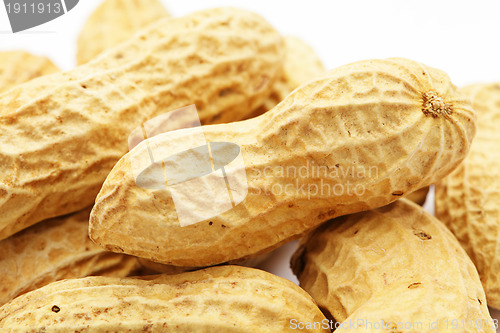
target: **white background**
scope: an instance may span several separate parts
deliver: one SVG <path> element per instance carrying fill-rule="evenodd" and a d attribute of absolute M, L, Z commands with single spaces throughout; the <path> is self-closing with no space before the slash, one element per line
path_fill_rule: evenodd
<path fill-rule="evenodd" d="M 229 6 L 245 8 L 259 13 L 265 17 L 283 34 L 299 36 L 314 47 L 328 69 L 359 60 L 373 58 L 406 57 L 446 71 L 454 83 L 460 86 L 477 82 L 500 81 L 500 1 L 404 1 L 398 0 L 386 1 L 328 1 L 310 0 L 306 1 L 238 0 L 162 0 L 172 15 L 181 16 L 201 9 L 222 6 Z M 61 69 L 67 70 L 75 67 L 76 38 L 87 17 L 100 4 L 101 0 L 80 0 L 79 4 L 65 15 L 53 21 L 25 32 L 11 34 L 4 5 L 0 6 L 0 50 L 22 49 L 51 58 Z M 277 252 L 272 259 L 264 263 L 261 267 L 297 282 L 288 267 L 288 260 L 295 244 L 289 244 Z M 425 207 L 432 212 L 432 196 Z M 499 313 L 495 311 L 494 316 L 498 318 Z"/>

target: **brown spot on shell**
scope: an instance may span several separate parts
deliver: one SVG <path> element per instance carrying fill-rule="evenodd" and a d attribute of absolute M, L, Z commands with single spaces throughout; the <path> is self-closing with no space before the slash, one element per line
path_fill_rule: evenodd
<path fill-rule="evenodd" d="M 219 97 L 223 97 L 228 95 L 232 93 L 232 88 L 228 88 L 221 90 L 219 93 Z"/>
<path fill-rule="evenodd" d="M 432 236 L 428 234 L 423 231 L 419 230 L 420 231 L 414 231 L 414 234 L 418 237 L 423 240 L 428 240 L 432 239 Z"/>

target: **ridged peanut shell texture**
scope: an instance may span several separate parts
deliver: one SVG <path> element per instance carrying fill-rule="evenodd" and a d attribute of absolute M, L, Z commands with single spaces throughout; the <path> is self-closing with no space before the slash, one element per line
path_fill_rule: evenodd
<path fill-rule="evenodd" d="M 242 119 L 268 96 L 271 85 L 281 72 L 282 38 L 262 17 L 248 11 L 224 8 L 201 11 L 181 18 L 167 19 L 159 21 L 95 60 L 68 72 L 47 76 L 16 87 L 0 97 L 0 212 L 0 240 L 41 220 L 79 210 L 93 203 L 106 176 L 122 155 L 128 151 L 128 135 L 144 121 L 173 109 L 195 103 L 202 123 L 223 122 Z"/>
<path fill-rule="evenodd" d="M 175 275 L 162 275 L 143 279 L 129 278 L 121 279 L 115 278 L 97 277 L 60 281 L 21 296 L 0 308 L 0 329 L 23 332 L 64 332 L 68 331 L 89 332 L 246 332 L 295 332 L 299 330 L 291 328 L 290 321 L 294 319 L 302 323 L 326 320 L 310 296 L 292 282 L 260 270 L 236 266 L 223 266 Z M 301 331 L 314 332 L 331 332 L 328 330 L 315 329 Z"/>
<path fill-rule="evenodd" d="M 498 236 L 500 232 L 500 89 L 500 83 L 471 85 L 460 90 L 472 98 L 473 106 L 477 113 L 477 135 L 473 142 L 469 155 L 463 163 L 451 174 L 436 185 L 436 215 L 457 237 L 477 267 L 490 306 L 500 310 L 500 240 Z"/>
<path fill-rule="evenodd" d="M 49 58 L 34 55 L 24 51 L 5 51 L 0 53 L 0 94 L 19 84 L 24 83 L 40 76 L 46 75 L 58 72 L 59 70 L 55 64 Z"/>
<path fill-rule="evenodd" d="M 335 332 L 496 332 L 489 314 L 484 293 L 475 266 L 450 231 L 438 220 L 410 201 L 403 199 L 388 206 L 335 219 L 320 227 L 304 239 L 292 259 L 292 268 L 302 286 L 316 301 L 325 314 L 344 324 L 344 329 L 340 328 Z M 381 329 L 373 329 L 375 323 L 385 323 Z M 454 322 L 461 323 L 453 328 Z M 429 322 L 436 324 L 429 328 Z M 349 326 L 353 322 L 360 325 Z"/>
<path fill-rule="evenodd" d="M 88 236 L 88 221 L 90 213 L 90 207 L 77 213 L 41 222 L 6 239 L 0 241 L 0 306 L 19 295 L 38 288 L 58 280 L 96 275 L 124 277 L 138 270 L 140 266 L 135 257 L 105 251 L 92 242 Z"/>
<path fill-rule="evenodd" d="M 94 241 L 109 250 L 131 254 L 158 262 L 180 266 L 207 266 L 266 252 L 334 217 L 383 206 L 417 189 L 434 183 L 448 174 L 465 158 L 475 130 L 474 115 L 470 105 L 451 83 L 445 73 L 413 61 L 402 59 L 360 61 L 335 69 L 301 86 L 273 109 L 259 117 L 240 122 L 201 127 L 208 142 L 229 142 L 238 145 L 246 170 L 226 171 L 228 178 L 243 172 L 247 180 L 233 183 L 231 188 L 248 186 L 248 193 L 242 202 L 221 214 L 184 227 L 180 226 L 175 206 L 169 190 L 149 190 L 136 185 L 133 163 L 150 159 L 147 146 L 154 147 L 156 156 L 167 156 L 178 148 L 179 142 L 188 142 L 195 130 L 184 130 L 161 134 L 139 144 L 119 161 L 107 178 L 97 198 L 91 216 L 89 234 Z M 187 199 L 184 204 L 192 215 L 204 219 L 205 206 L 198 200 L 192 206 Z M 199 188 L 192 188 L 192 199 L 200 199 Z M 188 166 L 177 165 L 180 171 Z"/>
<path fill-rule="evenodd" d="M 77 43 L 77 63 L 80 65 L 86 63 L 95 58 L 101 53 L 125 41 L 129 38 L 137 31 L 147 26 L 160 19 L 171 16 L 159 0 L 104 0 L 90 16 L 87 20 L 79 35 Z"/>

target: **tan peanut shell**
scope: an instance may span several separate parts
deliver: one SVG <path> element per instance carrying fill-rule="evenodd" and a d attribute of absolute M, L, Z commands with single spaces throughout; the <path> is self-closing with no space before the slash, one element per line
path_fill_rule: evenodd
<path fill-rule="evenodd" d="M 192 266 L 191 267 L 160 264 L 150 260 L 142 258 L 138 258 L 139 263 L 146 272 L 151 272 L 151 274 L 156 274 L 160 273 L 165 274 L 175 274 L 192 271 L 200 269 L 200 267 Z M 242 260 L 236 260 L 223 264 L 232 265 L 236 265 L 248 267 L 257 267 L 272 256 L 273 252 L 266 253 Z"/>
<path fill-rule="evenodd" d="M 89 17 L 79 35 L 77 42 L 77 51 L 76 55 L 78 65 L 84 64 L 95 58 L 101 53 L 129 39 L 134 33 L 160 19 L 171 16 L 159 0 L 104 0 Z"/>
<path fill-rule="evenodd" d="M 335 332 L 495 332 L 494 324 L 489 314 L 484 293 L 475 267 L 456 239 L 444 225 L 413 202 L 403 199 L 384 207 L 335 219 L 319 228 L 305 238 L 292 258 L 292 268 L 302 286 L 314 299 L 327 316 L 346 324 Z M 375 323 L 385 323 L 380 330 L 373 329 Z M 360 324 L 353 327 L 348 325 L 354 322 Z M 461 323 L 453 329 L 452 324 Z"/>
<path fill-rule="evenodd" d="M 429 187 L 425 187 L 409 194 L 408 195 L 406 198 L 420 205 L 423 205 L 425 202 L 429 191 Z"/>
<path fill-rule="evenodd" d="M 391 59 L 362 61 L 335 69 L 301 86 L 273 109 L 259 117 L 240 122 L 202 127 L 207 142 L 229 142 L 238 145 L 246 170 L 233 170 L 234 174 L 245 172 L 248 193 L 242 202 L 221 214 L 184 227 L 180 226 L 175 206 L 168 190 L 151 190 L 136 186 L 132 163 L 148 159 L 147 145 L 156 146 L 158 156 L 167 156 L 179 143 L 190 138 L 192 131 L 180 131 L 158 135 L 140 144 L 122 158 L 109 174 L 97 198 L 90 219 L 89 235 L 95 242 L 112 251 L 123 252 L 166 264 L 181 266 L 206 266 L 243 258 L 269 251 L 332 218 L 385 205 L 417 189 L 434 183 L 452 171 L 465 157 L 475 131 L 474 113 L 470 105 L 451 83 L 445 73 L 410 60 Z M 203 219 L 205 206 L 186 202 L 191 214 Z M 193 198 L 197 198 L 198 188 L 192 188 Z M 177 134 L 176 140 L 170 140 L 172 134 Z M 222 148 L 219 154 L 226 153 Z"/>
<path fill-rule="evenodd" d="M 0 94 L 19 84 L 29 81 L 40 76 L 46 75 L 58 72 L 59 70 L 55 64 L 49 58 L 34 55 L 24 51 L 4 51 L 0 53 Z"/>
<path fill-rule="evenodd" d="M 137 258 L 105 251 L 93 243 L 88 237 L 88 223 L 90 207 L 75 214 L 43 221 L 0 242 L 0 305 L 1 305 L 22 294 L 58 280 L 96 275 L 124 277 L 134 272 L 140 267 Z"/>
<path fill-rule="evenodd" d="M 136 278 L 127 278 L 91 277 L 57 282 L 21 296 L 0 308 L 0 329 L 23 332 L 64 332 L 68 330 L 82 332 L 246 332 L 297 332 L 290 325 L 291 320 L 305 323 L 326 320 L 309 295 L 290 281 L 260 270 L 236 266 L 223 266 L 175 275 L 162 275 L 142 279 Z M 302 332 L 330 332 L 330 330 L 317 328 Z"/>
<path fill-rule="evenodd" d="M 451 174 L 436 184 L 436 216 L 445 223 L 458 239 L 469 255 L 477 268 L 490 306 L 500 310 L 500 277 L 498 273 L 500 269 L 500 240 L 498 236 L 500 232 L 500 127 L 500 83 L 474 85 L 466 87 L 460 90 L 472 98 L 473 106 L 477 113 L 477 134 L 472 144 L 470 152 L 465 161 Z"/>
<path fill-rule="evenodd" d="M 284 36 L 284 45 L 285 55 L 283 63 L 283 72 L 279 80 L 274 83 L 271 94 L 268 99 L 251 114 L 248 118 L 252 118 L 258 116 L 271 109 L 284 99 L 296 88 L 322 74 L 325 70 L 321 60 L 313 48 L 301 39 L 293 36 Z"/>
<path fill-rule="evenodd" d="M 261 104 L 270 92 L 270 86 L 280 73 L 282 50 L 282 38 L 261 16 L 244 10 L 222 8 L 202 11 L 180 18 L 161 20 L 94 61 L 68 72 L 47 76 L 16 87 L 0 97 L 0 161 L 0 240 L 41 220 L 79 210 L 93 203 L 102 183 L 113 166 L 128 149 L 127 136 L 145 120 L 183 106 L 195 103 L 202 123 L 223 122 L 244 118 L 250 110 Z"/>

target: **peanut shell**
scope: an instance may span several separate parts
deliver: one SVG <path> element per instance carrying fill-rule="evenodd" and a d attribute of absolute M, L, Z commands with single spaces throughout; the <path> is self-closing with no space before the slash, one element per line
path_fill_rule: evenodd
<path fill-rule="evenodd" d="M 429 190 L 429 187 L 425 187 L 409 194 L 408 195 L 406 198 L 420 205 L 423 205 L 425 202 L 426 201 Z"/>
<path fill-rule="evenodd" d="M 135 33 L 139 30 L 160 19 L 171 16 L 159 0 L 104 0 L 90 16 L 87 20 L 79 35 L 77 42 L 77 51 L 76 55 L 78 65 L 84 64 L 95 58 L 101 53 L 127 40 Z"/>
<path fill-rule="evenodd" d="M 292 259 L 292 269 L 299 279 L 301 285 L 314 299 L 327 316 L 344 323 L 336 332 L 460 332 L 496 332 L 494 324 L 489 314 L 484 293 L 476 268 L 451 232 L 439 221 L 413 202 L 403 199 L 378 209 L 337 218 L 320 227 L 304 239 Z M 454 328 L 454 323 L 461 323 Z"/>
<path fill-rule="evenodd" d="M 0 241 L 0 306 L 20 295 L 58 280 L 96 275 L 123 277 L 135 272 L 140 267 L 137 258 L 105 251 L 92 242 L 88 236 L 88 221 L 90 213 L 90 207 L 75 214 L 43 221 L 8 238 Z"/>
<path fill-rule="evenodd" d="M 156 274 L 160 273 L 165 274 L 175 274 L 197 270 L 204 267 L 194 267 L 178 266 L 168 265 L 157 263 L 153 261 L 142 258 L 138 258 L 139 263 L 146 272 L 151 272 L 151 274 Z M 236 265 L 248 267 L 257 267 L 273 255 L 273 252 L 269 252 L 264 254 L 258 255 L 254 257 L 246 259 L 235 260 L 224 264 L 229 265 Z"/>
<path fill-rule="evenodd" d="M 500 269 L 500 240 L 498 236 L 500 229 L 500 135 L 498 129 L 500 122 L 500 82 L 490 84 L 479 84 L 466 87 L 461 90 L 471 97 L 473 106 L 477 113 L 478 119 L 477 124 L 478 130 L 469 154 L 465 161 L 451 174 L 436 185 L 436 215 L 456 236 L 471 258 L 478 270 L 490 306 L 500 310 L 500 277 L 498 273 Z"/>
<path fill-rule="evenodd" d="M 56 282 L 19 297 L 0 308 L 0 328 L 14 332 L 64 332 L 68 331 L 89 332 L 223 332 L 297 332 L 290 326 L 290 321 L 294 319 L 300 322 L 319 322 L 326 320 L 309 295 L 290 281 L 260 270 L 236 266 L 223 266 L 175 275 L 163 275 L 141 279 L 137 278 L 126 278 L 92 277 Z M 302 331 L 311 332 L 330 332 L 330 329 L 315 329 Z"/>
<path fill-rule="evenodd" d="M 40 76 L 46 75 L 58 72 L 59 70 L 55 64 L 49 58 L 34 55 L 24 51 L 5 51 L 0 53 L 0 94 L 19 84 L 29 81 Z"/>
<path fill-rule="evenodd" d="M 296 88 L 314 78 L 322 74 L 325 70 L 321 60 L 313 48 L 301 39 L 293 36 L 284 36 L 284 45 L 285 55 L 283 63 L 283 72 L 279 80 L 274 83 L 271 94 L 264 104 L 258 107 L 248 118 L 253 118 L 260 115 L 276 106 L 280 102 L 284 99 Z"/>

